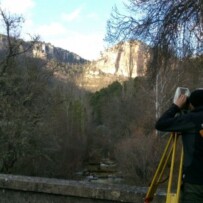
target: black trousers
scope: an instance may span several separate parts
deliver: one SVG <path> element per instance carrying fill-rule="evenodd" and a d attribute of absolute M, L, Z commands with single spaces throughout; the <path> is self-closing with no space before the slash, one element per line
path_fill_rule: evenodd
<path fill-rule="evenodd" d="M 180 203 L 203 203 L 203 185 L 198 185 L 186 183 L 184 183 L 181 188 L 181 190 Z"/>

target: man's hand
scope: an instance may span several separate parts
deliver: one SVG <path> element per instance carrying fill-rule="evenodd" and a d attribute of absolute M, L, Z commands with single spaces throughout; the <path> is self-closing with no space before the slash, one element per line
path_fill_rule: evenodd
<path fill-rule="evenodd" d="M 187 100 L 187 96 L 183 94 L 181 95 L 180 95 L 178 99 L 175 101 L 175 105 L 177 105 L 181 110 L 183 108 L 186 103 Z"/>

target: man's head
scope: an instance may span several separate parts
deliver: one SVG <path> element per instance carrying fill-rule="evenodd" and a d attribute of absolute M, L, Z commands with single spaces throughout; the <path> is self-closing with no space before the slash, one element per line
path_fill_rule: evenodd
<path fill-rule="evenodd" d="M 191 103 L 194 108 L 201 106 L 203 106 L 203 89 L 198 89 L 194 91 L 193 91 L 190 96 L 189 98 L 189 102 Z"/>

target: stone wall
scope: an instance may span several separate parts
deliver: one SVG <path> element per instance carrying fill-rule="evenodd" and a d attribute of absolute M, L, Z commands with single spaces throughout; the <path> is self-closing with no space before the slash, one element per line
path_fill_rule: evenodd
<path fill-rule="evenodd" d="M 108 185 L 92 183 L 80 181 L 76 181 L 44 178 L 34 177 L 20 176 L 1 174 L 0 177 L 0 203 L 50 203 L 103 203 L 107 202 L 117 203 L 121 202 L 125 203 L 139 203 L 143 202 L 143 198 L 147 188 L 138 187 L 122 185 Z M 164 193 L 160 193 L 156 198 L 156 203 L 164 203 Z"/>

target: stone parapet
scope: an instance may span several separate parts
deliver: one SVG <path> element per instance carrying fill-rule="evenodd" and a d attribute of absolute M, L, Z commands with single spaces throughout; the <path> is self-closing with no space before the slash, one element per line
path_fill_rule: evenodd
<path fill-rule="evenodd" d="M 12 197 L 15 197 L 14 193 L 18 193 L 17 198 L 14 199 L 14 201 L 9 200 L 8 203 L 25 202 L 20 199 L 25 196 L 24 192 L 25 193 L 29 194 L 26 201 L 31 203 L 36 202 L 41 202 L 40 198 L 44 195 L 43 199 L 44 198 L 51 198 L 52 195 L 54 199 L 59 199 L 56 201 L 50 201 L 53 202 L 78 202 L 118 202 L 139 203 L 143 201 L 144 194 L 146 193 L 147 188 L 143 187 L 139 187 L 124 185 L 109 185 L 79 181 L 56 179 L 33 177 L 12 175 L 0 174 L 0 184 L 1 198 L 7 198 L 5 194 L 12 193 Z M 158 196 L 160 202 L 166 194 L 160 193 Z M 42 202 L 46 202 L 45 199 Z M 70 201 L 67 200 L 71 198 Z"/>

